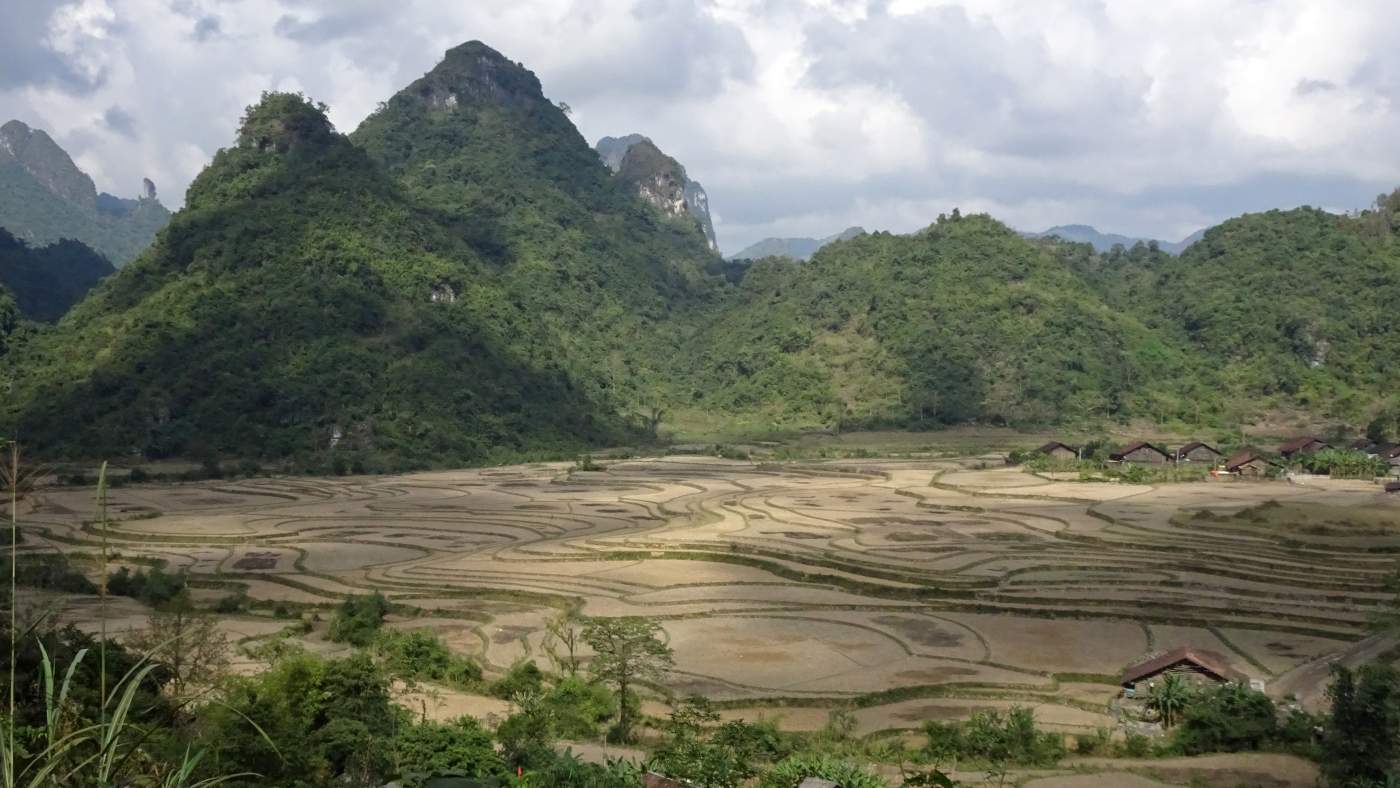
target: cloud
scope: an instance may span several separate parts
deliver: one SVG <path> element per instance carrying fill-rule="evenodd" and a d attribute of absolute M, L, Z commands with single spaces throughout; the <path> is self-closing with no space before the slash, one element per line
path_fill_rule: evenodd
<path fill-rule="evenodd" d="M 1173 239 L 1239 212 L 1302 203 L 1359 207 L 1400 181 L 1400 49 L 1400 21 L 1386 0 L 1275 0 L 1123 0 L 1109 4 L 1085 0 L 653 0 L 397 0 L 14 0 L 17 23 L 0 27 L 0 104 L 48 129 L 103 188 L 117 189 L 149 175 L 172 203 L 218 147 L 230 143 L 241 111 L 265 89 L 297 89 L 329 104 L 336 127 L 350 131 L 378 103 L 432 67 L 446 48 L 479 38 L 538 73 L 550 98 L 566 101 L 586 138 L 642 132 L 683 163 L 709 190 L 723 248 L 736 249 L 764 235 L 829 234 L 852 224 L 907 232 L 949 209 L 986 210 L 1027 230 L 1077 221 L 1112 231 Z"/>
<path fill-rule="evenodd" d="M 103 114 L 102 119 L 105 126 L 113 131 L 130 139 L 135 139 L 137 136 L 135 119 L 118 105 L 111 105 Z"/>

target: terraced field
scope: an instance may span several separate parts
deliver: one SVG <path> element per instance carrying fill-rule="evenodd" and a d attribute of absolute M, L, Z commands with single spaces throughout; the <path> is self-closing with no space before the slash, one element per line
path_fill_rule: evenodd
<path fill-rule="evenodd" d="M 662 621 L 678 657 L 670 688 L 709 695 L 737 716 L 780 706 L 790 727 L 818 726 L 833 704 L 854 704 L 862 730 L 914 727 L 923 719 L 960 717 L 981 706 L 1033 705 L 1042 723 L 1072 731 L 1104 726 L 1118 671 L 1149 652 L 1186 644 L 1216 650 L 1275 692 L 1317 701 L 1329 658 L 1357 659 L 1386 651 L 1390 642 L 1367 637 L 1367 620 L 1388 598 L 1381 585 L 1400 552 L 1400 505 L 1365 482 L 1197 483 L 1157 487 L 1056 482 L 978 461 L 863 461 L 767 466 L 694 457 L 621 461 L 588 473 L 560 464 L 346 479 L 261 479 L 222 483 L 123 487 L 112 492 L 108 542 L 124 556 L 155 556 L 190 572 L 208 597 L 241 583 L 252 598 L 307 606 L 375 588 L 422 613 L 398 626 L 431 626 L 496 670 L 525 655 L 540 656 L 544 621 L 575 599 L 589 616 L 645 615 Z M 102 533 L 91 521 L 93 491 L 50 490 L 24 519 L 26 548 L 93 552 Z M 1314 526 L 1336 510 L 1333 526 L 1280 529 L 1230 515 L 1271 500 L 1306 507 Z M 268 616 L 230 617 L 230 630 L 254 639 L 266 633 Z M 68 617 L 91 622 L 90 609 L 78 607 Z"/>

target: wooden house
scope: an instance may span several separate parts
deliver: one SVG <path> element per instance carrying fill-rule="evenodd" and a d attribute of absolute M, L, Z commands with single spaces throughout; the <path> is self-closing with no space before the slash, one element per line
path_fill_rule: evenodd
<path fill-rule="evenodd" d="M 1165 464 L 1172 459 L 1168 452 L 1147 442 L 1139 442 L 1130 445 L 1110 455 L 1110 460 L 1117 462 L 1137 464 Z"/>
<path fill-rule="evenodd" d="M 1052 441 L 1035 450 L 1034 454 L 1049 457 L 1060 460 L 1074 460 L 1078 458 L 1078 449 L 1057 441 Z"/>
<path fill-rule="evenodd" d="M 1302 436 L 1286 442 L 1279 448 L 1278 453 L 1285 458 L 1291 459 L 1297 456 L 1314 453 L 1332 447 L 1320 438 L 1309 436 Z"/>
<path fill-rule="evenodd" d="M 1150 683 L 1165 675 L 1176 674 L 1193 684 L 1200 685 L 1231 683 L 1248 684 L 1249 678 L 1233 668 L 1223 656 L 1214 652 L 1187 647 L 1180 647 L 1149 657 L 1126 669 L 1122 677 L 1122 687 L 1131 694 L 1139 684 Z"/>
<path fill-rule="evenodd" d="M 1257 450 L 1246 449 L 1231 456 L 1225 463 L 1225 470 L 1230 473 L 1238 475 L 1243 478 L 1262 478 L 1269 475 L 1271 471 L 1280 467 Z"/>
<path fill-rule="evenodd" d="M 1220 451 L 1213 447 L 1202 442 L 1193 442 L 1185 445 L 1175 451 L 1175 460 L 1179 463 L 1206 463 L 1212 465 L 1217 464 L 1225 457 Z"/>

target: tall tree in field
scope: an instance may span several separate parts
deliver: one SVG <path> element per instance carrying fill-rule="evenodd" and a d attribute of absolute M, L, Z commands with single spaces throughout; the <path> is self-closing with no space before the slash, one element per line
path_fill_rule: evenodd
<path fill-rule="evenodd" d="M 194 609 L 187 592 L 183 592 L 151 614 L 148 629 L 131 639 L 129 646 L 134 650 L 146 654 L 169 670 L 170 677 L 169 688 L 178 699 L 191 687 L 206 687 L 221 677 L 228 668 L 230 648 L 226 636 L 218 630 L 214 617 L 200 613 Z"/>
<path fill-rule="evenodd" d="M 654 621 L 640 617 L 590 619 L 584 629 L 582 637 L 595 653 L 589 665 L 591 669 L 600 679 L 618 687 L 619 715 L 614 738 L 625 741 L 629 738 L 632 722 L 628 701 L 629 690 L 636 682 L 659 679 L 674 663 L 672 649 L 661 638 L 662 628 Z"/>
<path fill-rule="evenodd" d="M 1395 776 L 1400 760 L 1400 675 L 1391 665 L 1372 663 L 1353 671 L 1341 665 L 1333 666 L 1333 682 L 1327 693 L 1332 705 L 1331 718 L 1322 742 L 1324 774 L 1336 785 L 1386 784 L 1386 778 Z"/>

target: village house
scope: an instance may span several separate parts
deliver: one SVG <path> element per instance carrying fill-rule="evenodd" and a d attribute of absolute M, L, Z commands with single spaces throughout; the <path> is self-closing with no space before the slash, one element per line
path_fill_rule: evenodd
<path fill-rule="evenodd" d="M 1146 442 L 1139 442 L 1130 445 L 1110 455 L 1110 460 L 1117 462 L 1137 464 L 1164 464 L 1172 460 L 1171 455 L 1164 450 Z"/>
<path fill-rule="evenodd" d="M 1035 450 L 1034 454 L 1046 456 L 1060 460 L 1073 460 L 1078 458 L 1078 450 L 1071 446 L 1057 441 L 1051 441 Z"/>
<path fill-rule="evenodd" d="M 1202 442 L 1191 442 L 1179 448 L 1175 453 L 1175 460 L 1179 463 L 1208 463 L 1212 465 L 1218 464 L 1223 458 L 1223 454 L 1213 447 Z"/>
<path fill-rule="evenodd" d="M 1229 473 L 1238 475 L 1243 478 L 1265 478 L 1272 470 L 1280 467 L 1257 450 L 1245 449 L 1231 456 L 1225 463 L 1225 470 Z"/>
<path fill-rule="evenodd" d="M 1314 453 L 1332 447 L 1321 439 L 1311 436 L 1302 436 L 1289 441 L 1284 444 L 1279 448 L 1278 453 L 1286 459 L 1292 459 L 1297 456 Z"/>
<path fill-rule="evenodd" d="M 1158 679 L 1171 674 L 1179 675 L 1189 683 L 1197 686 L 1228 683 L 1250 684 L 1248 677 L 1233 668 L 1223 656 L 1214 652 L 1187 647 L 1179 647 L 1168 651 L 1148 657 L 1126 669 L 1122 677 L 1122 686 L 1127 697 L 1134 697 L 1140 684 L 1150 686 Z"/>

